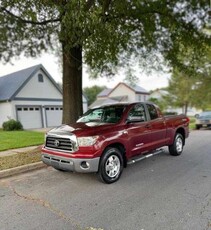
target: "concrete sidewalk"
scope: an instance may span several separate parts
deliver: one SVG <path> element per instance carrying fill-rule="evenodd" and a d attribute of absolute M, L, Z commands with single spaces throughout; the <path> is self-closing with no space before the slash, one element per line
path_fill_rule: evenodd
<path fill-rule="evenodd" d="M 8 156 L 13 155 L 20 153 L 27 152 L 35 149 L 39 147 L 41 147 L 41 145 L 39 146 L 32 146 L 21 148 L 16 149 L 12 149 L 4 151 L 0 151 L 0 157 Z"/>

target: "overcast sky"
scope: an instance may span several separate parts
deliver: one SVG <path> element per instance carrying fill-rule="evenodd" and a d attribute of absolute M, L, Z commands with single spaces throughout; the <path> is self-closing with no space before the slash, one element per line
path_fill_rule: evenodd
<path fill-rule="evenodd" d="M 59 62 L 58 58 L 53 55 L 49 54 L 43 54 L 42 56 L 35 59 L 36 58 L 27 58 L 23 57 L 18 60 L 14 59 L 13 60 L 13 66 L 12 64 L 8 64 L 4 65 L 0 62 L 0 76 L 1 76 L 20 70 L 39 64 L 42 64 L 50 74 L 55 80 L 55 81 L 60 82 L 62 81 L 62 73 L 61 64 L 59 64 Z M 168 85 L 168 76 L 164 75 L 160 76 L 145 76 L 141 75 L 143 76 L 138 76 L 140 80 L 139 79 L 138 85 L 146 89 L 147 90 L 152 90 L 158 88 L 164 87 Z M 98 85 L 102 86 L 103 85 L 107 86 L 108 88 L 112 88 L 116 86 L 119 82 L 123 81 L 124 77 L 125 76 L 116 76 L 113 80 L 109 80 L 105 78 L 99 78 L 96 80 L 91 80 L 88 76 L 88 75 L 85 69 L 83 72 L 83 87 Z"/>

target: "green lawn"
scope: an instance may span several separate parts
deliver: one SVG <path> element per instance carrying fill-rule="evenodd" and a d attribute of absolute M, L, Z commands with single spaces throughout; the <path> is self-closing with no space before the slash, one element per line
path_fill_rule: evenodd
<path fill-rule="evenodd" d="M 31 131 L 4 131 L 0 130 L 0 151 L 4 151 L 5 150 L 19 148 L 37 145 L 40 145 L 44 143 L 44 133 Z"/>

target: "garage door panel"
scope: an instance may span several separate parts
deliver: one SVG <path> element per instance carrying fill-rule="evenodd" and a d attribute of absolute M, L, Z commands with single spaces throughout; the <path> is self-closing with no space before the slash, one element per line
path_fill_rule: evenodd
<path fill-rule="evenodd" d="M 17 108 L 17 113 L 18 119 L 22 124 L 24 129 L 41 128 L 43 127 L 42 122 L 42 117 L 41 108 L 39 107 L 30 106 L 32 107 L 26 107 L 22 106 Z"/>
<path fill-rule="evenodd" d="M 46 107 L 45 109 L 46 115 L 47 127 L 53 127 L 58 126 L 62 124 L 62 110 L 61 106 L 55 106 L 51 107 Z"/>

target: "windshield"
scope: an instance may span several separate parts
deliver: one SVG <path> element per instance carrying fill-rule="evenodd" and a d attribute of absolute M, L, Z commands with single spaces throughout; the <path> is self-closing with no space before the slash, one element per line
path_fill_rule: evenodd
<path fill-rule="evenodd" d="M 111 105 L 113 106 L 109 106 L 93 109 L 88 110 L 81 118 L 79 118 L 77 122 L 81 122 L 86 123 L 90 122 L 109 123 L 115 123 L 119 122 L 122 116 L 125 106 L 123 105 Z"/>
<path fill-rule="evenodd" d="M 199 116 L 200 119 L 206 118 L 211 119 L 211 111 L 205 111 L 207 112 L 202 112 Z"/>

